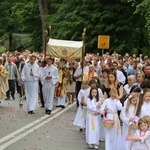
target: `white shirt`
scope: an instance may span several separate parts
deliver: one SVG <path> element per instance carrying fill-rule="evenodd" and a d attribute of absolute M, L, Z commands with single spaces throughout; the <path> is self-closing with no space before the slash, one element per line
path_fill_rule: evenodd
<path fill-rule="evenodd" d="M 74 77 L 78 76 L 82 74 L 82 67 L 80 66 L 75 70 Z M 90 71 L 89 70 L 88 66 L 85 66 L 83 69 L 83 73 Z M 77 77 L 76 81 L 81 81 L 82 83 L 82 77 L 78 78 Z"/>
<path fill-rule="evenodd" d="M 129 94 L 131 89 L 133 85 L 137 85 L 137 83 L 135 83 L 131 86 L 127 85 L 129 84 L 124 85 L 124 89 L 127 95 L 128 94 Z"/>
<path fill-rule="evenodd" d="M 116 69 L 117 78 L 119 81 L 120 82 L 123 84 L 124 84 L 126 79 L 123 73 L 121 72 L 123 71 L 117 70 Z"/>

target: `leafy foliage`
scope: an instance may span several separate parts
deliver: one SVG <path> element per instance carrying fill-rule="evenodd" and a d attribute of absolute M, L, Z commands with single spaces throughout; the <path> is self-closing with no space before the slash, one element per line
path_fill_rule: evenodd
<path fill-rule="evenodd" d="M 147 27 L 148 31 L 149 43 L 150 41 L 150 0 L 129 0 L 127 1 L 131 3 L 133 7 L 136 7 L 136 9 L 134 13 L 137 14 L 135 13 L 139 14 L 145 18 L 146 22 L 145 26 Z"/>
<path fill-rule="evenodd" d="M 32 41 L 29 40 L 29 39 L 22 45 L 18 45 L 18 47 L 22 47 L 24 49 L 29 47 L 31 46 L 38 51 L 41 45 L 40 43 L 41 39 L 41 25 L 40 16 L 38 10 L 38 5 L 36 1 L 36 0 L 29 1 L 25 0 L 17 0 L 19 1 L 11 0 L 12 1 L 6 0 L 4 1 L 0 0 L 1 1 L 1 5 L 0 6 L 1 12 L 0 17 L 1 15 L 0 23 L 1 21 L 0 28 L 0 36 L 2 40 L 3 41 L 11 37 L 12 39 L 12 48 L 11 46 L 9 50 L 12 50 L 17 48 L 16 45 L 16 40 L 21 40 L 17 37 L 13 37 L 12 34 L 15 33 L 30 33 L 32 37 Z"/>
<path fill-rule="evenodd" d="M 101 50 L 97 49 L 98 35 L 110 35 L 110 47 L 109 51 L 112 52 L 115 50 L 120 53 L 124 54 L 125 52 L 134 53 L 139 53 L 143 52 L 147 55 L 147 51 L 150 47 L 148 41 L 149 35 L 147 31 L 150 31 L 149 26 L 150 21 L 149 20 L 149 7 L 148 3 L 150 0 L 97 0 L 91 0 L 93 1 L 85 0 L 48 0 L 48 5 L 49 13 L 46 20 L 45 24 L 52 26 L 51 36 L 52 38 L 68 40 L 82 40 L 82 34 L 84 26 L 87 30 L 86 35 L 86 52 L 96 52 Z M 12 39 L 12 49 L 14 49 L 18 46 L 16 44 L 20 37 L 15 37 L 11 36 L 15 33 L 30 34 L 31 38 L 27 39 L 24 43 L 19 45 L 24 49 L 30 47 L 34 50 L 39 51 L 42 46 L 42 29 L 41 18 L 38 6 L 37 0 L 28 1 L 26 0 L 10 0 L 0 0 L 1 5 L 0 6 L 0 38 L 3 42 L 6 38 Z M 141 16 L 144 15 L 145 17 Z"/>
<path fill-rule="evenodd" d="M 137 14 L 133 15 L 135 8 L 129 6 L 131 5 L 124 1 L 120 1 L 108 0 L 103 1 L 93 0 L 95 1 L 81 0 L 82 1 L 75 0 L 73 3 L 69 1 L 64 0 L 62 3 L 58 5 L 58 8 L 55 14 L 51 14 L 50 20 L 52 27 L 52 37 L 55 38 L 73 40 L 82 40 L 82 36 L 81 36 L 83 28 L 85 27 L 87 28 L 86 47 L 87 52 L 99 51 L 97 48 L 97 39 L 98 35 L 110 35 L 110 50 L 111 52 L 115 50 L 122 53 L 129 52 L 133 52 L 130 50 L 136 49 L 136 53 L 141 53 L 141 51 L 147 47 L 149 49 L 147 35 L 145 27 L 145 20 L 141 16 Z"/>

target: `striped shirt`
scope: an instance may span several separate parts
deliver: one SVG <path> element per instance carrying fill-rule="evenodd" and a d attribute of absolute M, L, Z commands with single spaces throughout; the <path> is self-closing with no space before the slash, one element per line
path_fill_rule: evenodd
<path fill-rule="evenodd" d="M 19 77 L 19 73 L 17 68 L 15 64 L 13 63 L 9 64 L 11 63 L 7 63 L 5 66 L 5 67 L 8 72 L 8 80 L 12 80 L 16 79 L 16 76 L 18 78 Z"/>

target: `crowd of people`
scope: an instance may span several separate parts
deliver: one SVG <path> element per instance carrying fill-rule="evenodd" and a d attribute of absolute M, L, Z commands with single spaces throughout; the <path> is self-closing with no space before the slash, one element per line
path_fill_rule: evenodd
<path fill-rule="evenodd" d="M 114 52 L 111 56 L 108 52 L 100 56 L 100 54 L 87 53 L 83 59 L 71 60 L 67 60 L 60 58 L 44 57 L 43 53 L 32 53 L 28 50 L 26 50 L 22 53 L 16 51 L 3 53 L 0 59 L 0 102 L 6 100 L 15 99 L 15 91 L 19 93 L 21 99 L 25 99 L 28 113 L 29 114 L 33 115 L 38 108 L 38 102 L 40 99 L 41 107 L 45 107 L 45 114 L 50 115 L 54 105 L 53 103 L 54 97 L 57 98 L 57 106 L 65 110 L 66 103 L 70 104 L 75 102 L 76 100 L 77 110 L 73 125 L 78 126 L 80 131 L 85 131 L 86 141 L 90 148 L 98 149 L 99 143 L 101 141 L 105 141 L 105 150 L 126 150 L 135 149 L 141 147 L 142 150 L 150 149 L 150 133 L 149 129 L 150 125 L 150 59 L 146 56 L 138 55 L 140 56 L 126 54 L 123 56 Z"/>

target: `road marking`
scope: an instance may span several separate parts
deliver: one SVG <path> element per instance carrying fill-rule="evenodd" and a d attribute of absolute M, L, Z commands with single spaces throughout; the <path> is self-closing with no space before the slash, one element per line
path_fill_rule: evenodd
<path fill-rule="evenodd" d="M 0 144 L 5 141 L 16 136 L 18 134 L 24 131 L 25 130 L 26 130 L 36 124 L 37 124 L 42 121 L 50 117 L 51 116 L 47 115 L 45 116 L 44 116 L 40 118 L 25 126 L 19 129 L 4 137 L 0 139 Z M 63 108 L 58 108 L 53 111 L 52 112 L 52 113 L 56 113 L 62 109 Z"/>
<path fill-rule="evenodd" d="M 5 148 L 19 140 L 27 135 L 32 132 L 36 130 L 34 129 L 37 129 L 49 122 L 63 113 L 75 105 L 75 103 L 71 104 L 66 108 L 56 114 L 51 117 L 47 119 L 35 126 L 23 133 L 22 133 L 19 135 L 15 137 L 13 135 L 13 139 L 12 139 L 0 146 L 0 150 L 4 150 Z M 23 131 L 27 129 L 26 126 L 20 129 L 23 129 Z"/>

